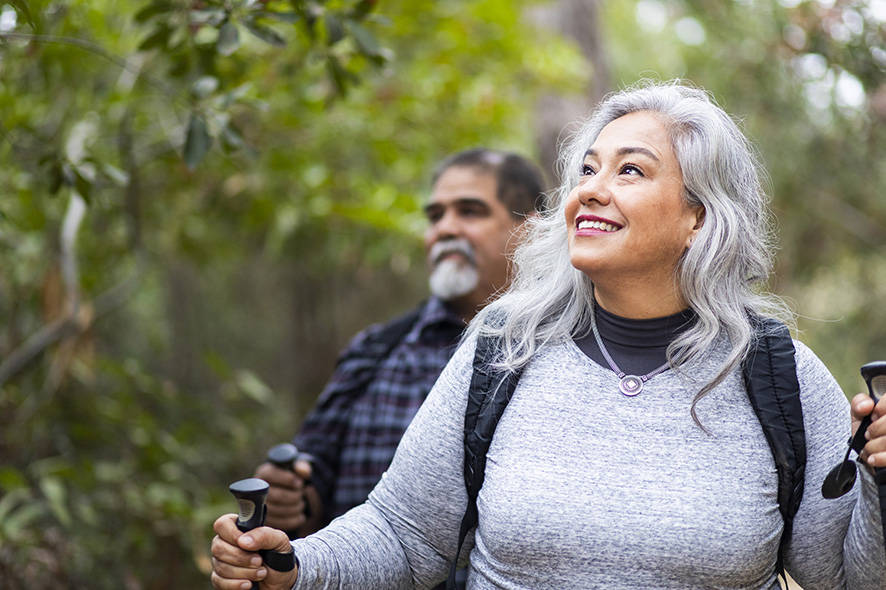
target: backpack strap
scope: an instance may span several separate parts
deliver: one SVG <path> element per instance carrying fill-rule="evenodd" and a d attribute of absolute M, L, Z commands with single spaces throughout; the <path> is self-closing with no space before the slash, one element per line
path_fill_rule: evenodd
<path fill-rule="evenodd" d="M 388 357 L 394 348 L 401 342 L 414 326 L 418 320 L 425 305 L 421 305 L 416 308 L 396 318 L 388 323 L 378 332 L 370 337 L 368 341 L 371 345 L 373 356 L 380 361 Z"/>
<path fill-rule="evenodd" d="M 886 546 L 886 468 L 879 467 L 875 469 L 875 474 L 874 478 L 878 488 L 878 493 L 883 536 L 884 540 L 884 546 Z"/>
<path fill-rule="evenodd" d="M 784 566 L 785 552 L 791 538 L 793 522 L 803 496 L 806 461 L 806 445 L 799 383 L 796 373 L 795 352 L 789 329 L 776 319 L 751 317 L 755 330 L 755 341 L 742 367 L 748 397 L 761 425 L 775 462 L 778 479 L 778 504 L 784 523 L 775 569 L 781 577 L 785 579 Z"/>
<path fill-rule="evenodd" d="M 500 346 L 500 340 L 490 336 L 479 335 L 473 361 L 473 372 L 468 394 L 468 399 L 464 427 L 464 478 L 467 494 L 467 505 L 460 527 L 456 554 L 451 564 L 446 590 L 455 589 L 455 577 L 459 555 L 468 532 L 478 524 L 477 498 L 484 479 L 487 454 L 495 429 L 512 396 L 523 370 L 513 372 L 497 369 L 493 365 Z"/>
<path fill-rule="evenodd" d="M 394 348 L 403 340 L 420 318 L 424 304 L 410 311 L 397 317 L 376 330 L 370 328 L 366 333 L 365 339 L 358 348 L 349 346 L 336 362 L 337 367 L 346 362 L 351 362 L 349 390 L 360 391 L 373 381 L 382 362 L 389 357 Z"/>

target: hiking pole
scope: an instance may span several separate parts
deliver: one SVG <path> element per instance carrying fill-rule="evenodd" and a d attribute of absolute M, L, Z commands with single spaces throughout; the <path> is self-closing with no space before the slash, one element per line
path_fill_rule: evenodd
<path fill-rule="evenodd" d="M 864 417 L 854 435 L 849 441 L 849 446 L 843 461 L 831 470 L 822 485 L 822 495 L 826 498 L 831 499 L 839 497 L 847 493 L 854 485 L 857 473 L 857 467 L 855 462 L 849 460 L 849 454 L 854 450 L 857 454 L 861 452 L 866 443 L 865 433 L 872 422 L 872 414 Z M 886 392 L 886 361 L 876 361 L 862 365 L 860 372 L 867 385 L 869 394 L 875 405 Z M 875 481 L 877 482 L 881 513 L 886 515 L 886 468 L 875 468 Z M 886 538 L 886 521 L 884 521 L 884 538 Z"/>
<path fill-rule="evenodd" d="M 230 491 L 238 501 L 239 511 L 236 527 L 244 533 L 263 525 L 266 511 L 265 501 L 270 485 L 262 479 L 254 478 L 249 478 L 235 482 L 228 487 Z M 259 590 L 259 582 L 252 582 L 252 590 Z"/>
<path fill-rule="evenodd" d="M 300 454 L 296 446 L 290 443 L 281 443 L 269 449 L 266 460 L 280 469 L 295 472 L 294 463 Z M 311 516 L 311 511 L 310 506 L 303 492 L 304 504 L 304 515 L 306 518 Z M 310 484 L 310 480 L 304 480 L 303 483 L 305 487 Z"/>
<path fill-rule="evenodd" d="M 875 403 L 886 394 L 886 362 L 881 361 L 866 364 L 861 367 L 860 371 L 868 386 L 869 394 Z M 886 546 L 886 468 L 880 467 L 875 467 L 875 480 L 878 486 L 878 492 L 884 539 L 884 546 Z"/>
<path fill-rule="evenodd" d="M 239 511 L 236 525 L 239 530 L 244 533 L 258 527 L 263 526 L 266 514 L 265 500 L 269 489 L 269 484 L 260 478 L 249 478 L 232 483 L 228 488 L 238 501 Z M 263 549 L 258 551 L 265 565 L 270 568 L 282 572 L 291 571 L 295 566 L 294 552 L 282 553 L 271 550 Z M 253 581 L 251 590 L 260 590 L 259 582 Z"/>

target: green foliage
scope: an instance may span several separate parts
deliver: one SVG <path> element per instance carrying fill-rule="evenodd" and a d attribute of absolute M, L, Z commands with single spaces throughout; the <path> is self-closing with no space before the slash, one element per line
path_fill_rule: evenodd
<path fill-rule="evenodd" d="M 328 376 L 337 350 L 362 326 L 390 315 L 421 296 L 420 201 L 431 164 L 449 151 L 480 143 L 532 153 L 533 130 L 526 123 L 544 86 L 578 89 L 585 80 L 575 49 L 522 21 L 520 3 L 491 0 L 452 3 L 355 0 L 152 0 L 47 1 L 0 3 L 0 90 L 0 257 L 7 272 L 0 279 L 0 456 L 0 576 L 4 587 L 185 588 L 206 586 L 211 521 L 235 507 L 226 488 L 231 481 L 250 475 L 265 448 L 288 437 Z"/>

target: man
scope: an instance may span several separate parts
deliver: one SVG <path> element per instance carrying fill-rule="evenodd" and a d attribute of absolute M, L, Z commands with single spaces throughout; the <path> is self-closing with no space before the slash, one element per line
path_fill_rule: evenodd
<path fill-rule="evenodd" d="M 513 252 L 523 221 L 536 211 L 542 192 L 542 177 L 534 165 L 514 154 L 480 148 L 456 153 L 442 162 L 433 175 L 432 192 L 425 209 L 429 224 L 425 235 L 431 297 L 415 310 L 387 324 L 372 326 L 356 336 L 340 357 L 334 374 L 293 441 L 306 458 L 296 462 L 295 472 L 278 469 L 268 463 L 260 465 L 255 475 L 272 484 L 267 499 L 267 525 L 303 536 L 320 529 L 332 519 L 364 501 L 390 463 L 402 435 L 456 347 L 465 325 L 490 298 L 509 284 L 509 256 Z"/>

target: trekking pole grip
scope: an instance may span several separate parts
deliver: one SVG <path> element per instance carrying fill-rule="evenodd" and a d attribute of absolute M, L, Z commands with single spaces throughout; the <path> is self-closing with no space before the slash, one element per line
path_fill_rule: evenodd
<path fill-rule="evenodd" d="M 229 490 L 237 500 L 239 507 L 239 511 L 236 526 L 242 532 L 247 532 L 263 525 L 266 511 L 265 501 L 269 488 L 269 484 L 260 478 L 249 478 L 235 482 L 229 486 Z M 259 582 L 252 582 L 252 590 L 259 590 Z"/>
<path fill-rule="evenodd" d="M 294 463 L 298 458 L 300 454 L 296 446 L 290 443 L 281 443 L 269 449 L 266 460 L 280 469 L 295 472 Z M 306 518 L 310 517 L 312 514 L 310 505 L 303 491 L 304 507 L 304 514 Z M 310 480 L 304 480 L 304 486 L 310 485 Z"/>

